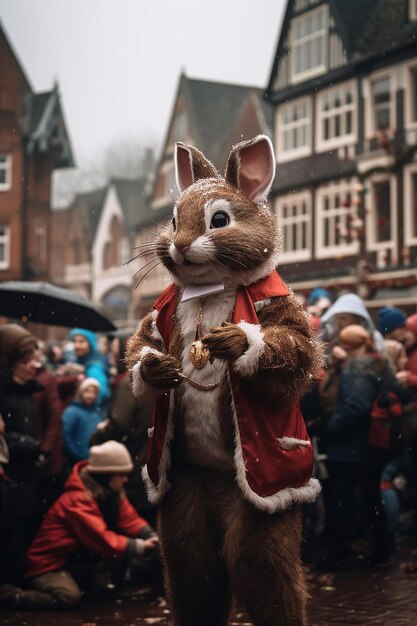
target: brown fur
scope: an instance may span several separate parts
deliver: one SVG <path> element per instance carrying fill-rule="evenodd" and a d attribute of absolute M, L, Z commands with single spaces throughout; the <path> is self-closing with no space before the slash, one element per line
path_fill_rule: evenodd
<path fill-rule="evenodd" d="M 169 476 L 171 487 L 160 504 L 159 525 L 174 622 L 174 626 L 226 626 L 230 609 L 232 590 L 257 626 L 305 626 L 306 589 L 300 558 L 301 525 L 299 508 L 295 506 L 282 513 L 269 514 L 260 512 L 245 500 L 236 483 L 233 469 L 234 431 L 231 391 L 228 376 L 220 382 L 218 413 L 220 417 L 221 444 L 230 457 L 230 466 L 221 471 L 190 464 L 182 406 L 184 382 L 178 381 L 176 369 L 181 366 L 184 347 L 179 322 L 174 315 L 169 355 L 144 357 L 142 365 L 143 379 L 157 388 L 175 387 L 174 433 L 171 470 Z M 249 198 L 260 196 L 271 181 L 271 155 L 263 154 L 264 146 L 258 139 L 235 147 L 230 155 L 225 179 L 218 178 L 214 167 L 195 148 L 181 145 L 177 154 L 181 195 L 176 205 L 177 224 L 169 224 L 158 237 L 157 248 L 160 259 L 181 285 L 193 284 L 192 278 L 187 282 L 170 253 L 172 243 L 179 250 L 191 245 L 200 236 L 206 237 L 215 246 L 214 259 L 208 264 L 212 269 L 212 280 L 217 282 L 220 276 L 228 288 L 252 282 L 251 276 L 275 254 L 279 241 L 274 217 L 267 208 Z M 242 384 L 253 386 L 260 402 L 289 403 L 302 397 L 322 363 L 322 347 L 314 336 L 307 317 L 292 294 L 287 297 L 274 297 L 257 315 L 266 346 L 253 375 L 244 379 Z M 245 331 L 230 322 L 231 310 L 227 320 L 209 331 L 203 339 L 213 358 L 226 359 L 232 363 L 249 348 Z M 146 345 L 164 353 L 163 345 L 152 336 L 152 317 L 148 316 L 128 345 L 127 364 L 130 369 L 137 361 L 141 349 Z M 204 204 L 215 199 L 225 200 L 232 207 L 235 223 L 225 228 L 207 230 L 204 215 Z M 251 157 L 263 164 L 264 172 L 254 171 L 249 161 Z"/>
<path fill-rule="evenodd" d="M 301 537 L 301 519 L 299 507 L 294 507 L 284 513 L 272 515 L 259 512 L 245 501 L 236 484 L 233 475 L 184 465 L 177 465 L 171 475 L 171 489 L 161 505 L 159 515 L 159 530 L 167 571 L 167 585 L 174 615 L 173 626 L 227 626 L 230 607 L 231 591 L 235 591 L 239 605 L 247 611 L 256 626 L 301 626 L 305 624 L 305 607 L 307 595 L 299 552 Z"/>

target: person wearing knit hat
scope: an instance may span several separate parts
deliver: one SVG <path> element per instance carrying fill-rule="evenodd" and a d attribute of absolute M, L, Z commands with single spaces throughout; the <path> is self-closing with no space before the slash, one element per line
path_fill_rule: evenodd
<path fill-rule="evenodd" d="M 377 328 L 384 338 L 396 340 L 402 342 L 405 334 L 405 328 L 406 314 L 400 309 L 396 307 L 384 307 L 379 309 L 377 315 Z"/>
<path fill-rule="evenodd" d="M 111 440 L 91 448 L 89 458 L 76 464 L 65 484 L 64 491 L 48 512 L 37 535 L 28 550 L 24 574 L 27 584 L 25 590 L 9 585 L 0 589 L 0 605 L 19 609 L 60 610 L 75 606 L 80 601 L 81 591 L 74 573 L 88 567 L 89 576 L 84 576 L 90 587 L 104 579 L 117 585 L 117 580 L 112 578 L 115 558 L 125 570 L 151 558 L 159 562 L 157 534 L 147 521 L 137 513 L 127 498 L 123 488 L 127 475 L 133 467 L 131 456 L 123 444 Z M 85 553 L 90 554 L 88 565 L 79 556 Z"/>
<path fill-rule="evenodd" d="M 116 441 L 109 440 L 100 445 L 92 446 L 90 450 L 89 463 L 85 469 L 92 474 L 102 474 L 106 473 L 123 474 L 130 473 L 133 468 L 133 463 L 129 451 L 123 444 Z"/>
<path fill-rule="evenodd" d="M 102 421 L 102 416 L 98 409 L 97 400 L 100 388 L 98 381 L 94 378 L 89 377 L 84 379 L 79 386 L 76 397 L 65 409 L 62 416 L 63 438 L 64 448 L 68 461 L 71 466 L 78 461 L 87 459 L 89 455 L 89 444 L 90 438 Z"/>

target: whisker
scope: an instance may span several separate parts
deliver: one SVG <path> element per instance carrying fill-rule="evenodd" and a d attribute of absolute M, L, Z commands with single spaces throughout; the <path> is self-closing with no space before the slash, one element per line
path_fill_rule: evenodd
<path fill-rule="evenodd" d="M 157 245 L 157 243 L 155 242 L 146 242 L 139 244 L 139 245 L 132 248 L 131 249 L 133 250 L 138 249 L 142 247 L 156 247 Z"/>
<path fill-rule="evenodd" d="M 132 277 L 133 278 L 135 277 L 145 268 L 156 261 L 157 259 L 159 263 L 159 259 L 154 258 L 152 259 L 144 265 L 138 270 L 135 273 Z"/>
<path fill-rule="evenodd" d="M 141 227 L 139 227 L 139 231 L 142 231 L 152 235 L 156 237 L 159 235 L 156 233 Z"/>
<path fill-rule="evenodd" d="M 127 261 L 122 264 L 123 266 L 127 265 L 133 261 L 147 255 L 152 254 L 156 254 L 156 251 L 152 249 L 150 250 L 146 250 L 139 253 Z"/>
<path fill-rule="evenodd" d="M 225 254 L 216 250 L 216 254 L 222 258 L 230 260 L 237 264 L 238 264 L 247 269 L 248 267 L 247 265 L 239 261 L 233 257 Z"/>
<path fill-rule="evenodd" d="M 221 282 L 223 283 L 223 280 L 221 276 L 214 266 L 209 261 L 209 264 L 212 269 L 217 275 Z"/>
<path fill-rule="evenodd" d="M 215 261 L 213 258 L 213 262 L 217 263 L 219 265 L 229 273 L 238 284 L 240 284 L 240 280 L 233 274 L 233 272 L 218 260 L 216 259 Z"/>
<path fill-rule="evenodd" d="M 154 269 L 159 265 L 162 264 L 162 261 L 158 260 L 158 262 L 152 267 L 148 270 L 147 271 L 137 284 L 136 283 L 135 289 L 137 289 L 146 276 Z"/>

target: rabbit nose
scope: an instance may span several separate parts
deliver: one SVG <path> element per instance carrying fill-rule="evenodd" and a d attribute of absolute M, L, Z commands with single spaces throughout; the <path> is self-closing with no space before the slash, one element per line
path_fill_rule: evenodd
<path fill-rule="evenodd" d="M 179 246 L 175 245 L 176 248 L 183 254 L 185 254 L 190 247 L 191 246 Z"/>

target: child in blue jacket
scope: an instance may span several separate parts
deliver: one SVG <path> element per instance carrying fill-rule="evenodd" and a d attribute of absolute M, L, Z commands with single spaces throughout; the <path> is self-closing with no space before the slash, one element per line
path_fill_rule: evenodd
<path fill-rule="evenodd" d="M 89 455 L 89 445 L 90 437 L 102 420 L 102 417 L 98 409 L 97 400 L 100 389 L 100 385 L 96 379 L 89 377 L 83 380 L 79 386 L 76 398 L 65 410 L 62 417 L 63 429 L 64 448 L 71 466 L 76 462 L 87 459 Z"/>

